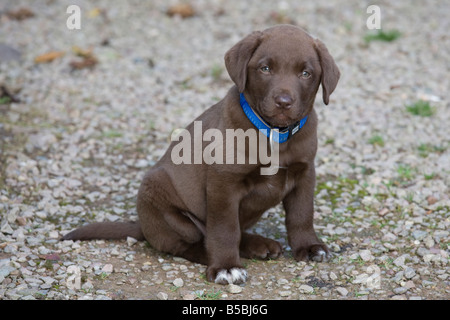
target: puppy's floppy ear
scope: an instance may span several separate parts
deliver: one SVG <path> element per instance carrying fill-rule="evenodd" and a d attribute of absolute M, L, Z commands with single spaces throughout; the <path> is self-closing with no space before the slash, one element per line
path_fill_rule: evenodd
<path fill-rule="evenodd" d="M 327 106 L 329 102 L 329 97 L 336 87 L 340 76 L 340 72 L 332 57 L 329 53 L 326 47 L 321 40 L 315 39 L 314 42 L 315 48 L 319 56 L 322 72 L 321 78 L 323 97 L 323 101 Z"/>
<path fill-rule="evenodd" d="M 225 65 L 228 72 L 231 78 L 236 85 L 238 89 L 241 94 L 244 90 L 246 85 L 247 75 L 247 65 L 253 54 L 261 42 L 262 31 L 255 31 L 250 34 L 236 44 L 230 49 L 226 52 L 225 57 Z"/>

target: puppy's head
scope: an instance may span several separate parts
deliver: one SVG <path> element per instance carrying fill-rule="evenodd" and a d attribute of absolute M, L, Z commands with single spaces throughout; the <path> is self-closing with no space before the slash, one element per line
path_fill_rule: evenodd
<path fill-rule="evenodd" d="M 298 121 L 311 111 L 319 85 L 322 84 L 323 98 L 324 103 L 328 104 L 330 94 L 334 91 L 340 76 L 339 70 L 324 44 L 319 40 L 314 38 L 298 27 L 287 25 L 280 25 L 261 31 L 253 32 L 233 46 L 225 55 L 225 64 L 228 72 L 240 92 L 243 92 L 250 105 L 270 124 L 277 127 L 286 127 Z"/>

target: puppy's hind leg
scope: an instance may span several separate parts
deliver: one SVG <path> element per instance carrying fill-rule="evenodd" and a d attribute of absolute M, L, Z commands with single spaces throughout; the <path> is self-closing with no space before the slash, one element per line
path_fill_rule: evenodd
<path fill-rule="evenodd" d="M 144 203 L 138 201 L 138 208 L 139 218 L 144 236 L 151 246 L 156 249 L 173 255 L 182 257 L 191 261 L 206 264 L 206 251 L 204 247 L 204 238 L 202 233 L 189 218 L 184 215 L 178 210 L 172 207 L 167 206 L 163 209 L 160 205 L 156 208 L 152 203 Z"/>
<path fill-rule="evenodd" d="M 186 243 L 182 246 L 182 251 L 181 251 L 176 254 L 175 255 L 186 259 L 192 262 L 198 263 L 200 264 L 207 265 L 208 261 L 207 260 L 207 255 L 205 245 L 203 239 L 201 241 L 194 243 L 190 244 Z"/>
<path fill-rule="evenodd" d="M 139 190 L 137 201 L 137 210 L 142 231 L 146 239 L 152 247 L 158 250 L 178 256 L 182 257 L 193 262 L 207 264 L 207 259 L 206 250 L 204 244 L 204 236 L 205 228 L 203 224 L 199 219 L 188 213 L 183 201 L 178 197 L 169 177 L 163 168 L 159 168 L 148 172 L 143 181 Z"/>

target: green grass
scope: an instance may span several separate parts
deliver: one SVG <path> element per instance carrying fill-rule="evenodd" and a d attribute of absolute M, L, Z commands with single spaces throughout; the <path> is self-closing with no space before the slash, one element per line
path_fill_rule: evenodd
<path fill-rule="evenodd" d="M 401 164 L 397 167 L 397 171 L 399 178 L 403 181 L 409 181 L 413 179 L 414 177 L 415 171 L 412 167 L 408 165 Z"/>
<path fill-rule="evenodd" d="M 212 289 L 208 291 L 210 292 L 204 291 L 202 294 L 196 293 L 197 298 L 201 300 L 216 300 L 220 299 L 222 292 L 221 290 L 215 291 L 213 287 Z"/>
<path fill-rule="evenodd" d="M 341 224 L 347 222 L 354 223 L 349 213 L 353 213 L 362 206 L 360 203 L 363 198 L 368 195 L 367 191 L 363 186 L 359 185 L 359 181 L 349 178 L 341 177 L 333 179 L 333 182 L 329 180 L 318 181 L 316 185 L 316 195 L 320 193 L 323 189 L 327 191 L 321 198 L 327 202 L 327 206 L 331 207 L 332 213 L 327 215 L 325 219 L 330 223 Z M 343 193 L 350 194 L 343 198 Z M 334 209 L 345 209 L 345 211 L 339 210 Z M 358 190 L 354 189 L 358 188 Z"/>
<path fill-rule="evenodd" d="M 223 69 L 221 65 L 219 64 L 214 64 L 211 69 L 211 75 L 214 80 L 217 81 L 220 79 L 222 72 L 223 74 Z"/>
<path fill-rule="evenodd" d="M 445 146 L 428 144 L 426 143 L 421 143 L 417 148 L 418 151 L 420 156 L 423 157 L 429 157 L 427 156 L 431 153 L 436 153 L 440 154 L 446 151 L 447 148 Z"/>
<path fill-rule="evenodd" d="M 364 296 L 370 294 L 367 292 L 363 292 L 365 291 L 358 292 L 356 291 L 355 290 L 354 295 L 356 298 Z"/>
<path fill-rule="evenodd" d="M 365 261 L 359 256 L 357 258 L 353 259 L 349 259 L 351 263 L 357 264 L 361 266 L 365 265 Z"/>
<path fill-rule="evenodd" d="M 416 102 L 406 106 L 406 110 L 413 115 L 424 117 L 429 117 L 433 115 L 434 113 L 434 108 L 430 106 L 429 102 L 423 101 L 424 100 L 420 100 Z"/>
<path fill-rule="evenodd" d="M 408 192 L 404 198 L 404 199 L 410 203 L 413 203 L 414 201 L 414 193 L 410 192 Z"/>
<path fill-rule="evenodd" d="M 377 134 L 373 136 L 367 141 L 371 144 L 375 146 L 377 145 L 378 146 L 383 147 L 384 145 L 384 141 L 383 137 Z"/>
<path fill-rule="evenodd" d="M 105 272 L 102 272 L 102 273 L 94 277 L 99 280 L 104 280 L 108 278 L 110 274 Z"/>
<path fill-rule="evenodd" d="M 102 135 L 103 137 L 108 138 L 112 138 L 121 137 L 124 135 L 120 132 L 115 130 L 109 130 L 102 133 Z"/>
<path fill-rule="evenodd" d="M 397 30 L 392 30 L 386 31 L 379 29 L 381 30 L 377 30 L 377 32 L 373 33 L 369 33 L 364 36 L 364 42 L 369 43 L 373 41 L 376 41 L 391 42 L 397 39 L 401 36 L 401 33 Z"/>
<path fill-rule="evenodd" d="M 0 104 L 7 104 L 11 102 L 11 98 L 7 96 L 3 96 L 5 97 L 0 97 Z"/>
<path fill-rule="evenodd" d="M 428 174 L 424 174 L 425 181 L 426 180 L 432 180 L 439 175 L 437 175 L 437 174 L 433 172 L 434 173 Z"/>

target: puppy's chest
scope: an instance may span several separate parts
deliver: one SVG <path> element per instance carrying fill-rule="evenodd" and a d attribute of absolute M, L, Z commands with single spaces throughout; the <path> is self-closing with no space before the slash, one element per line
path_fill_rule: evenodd
<path fill-rule="evenodd" d="M 246 180 L 247 190 L 247 194 L 244 200 L 248 200 L 255 204 L 255 205 L 260 204 L 263 206 L 272 206 L 280 202 L 292 188 L 294 184 L 293 177 L 289 175 L 288 171 L 285 169 L 279 169 L 275 175 L 263 175 L 257 174 L 248 176 Z"/>

